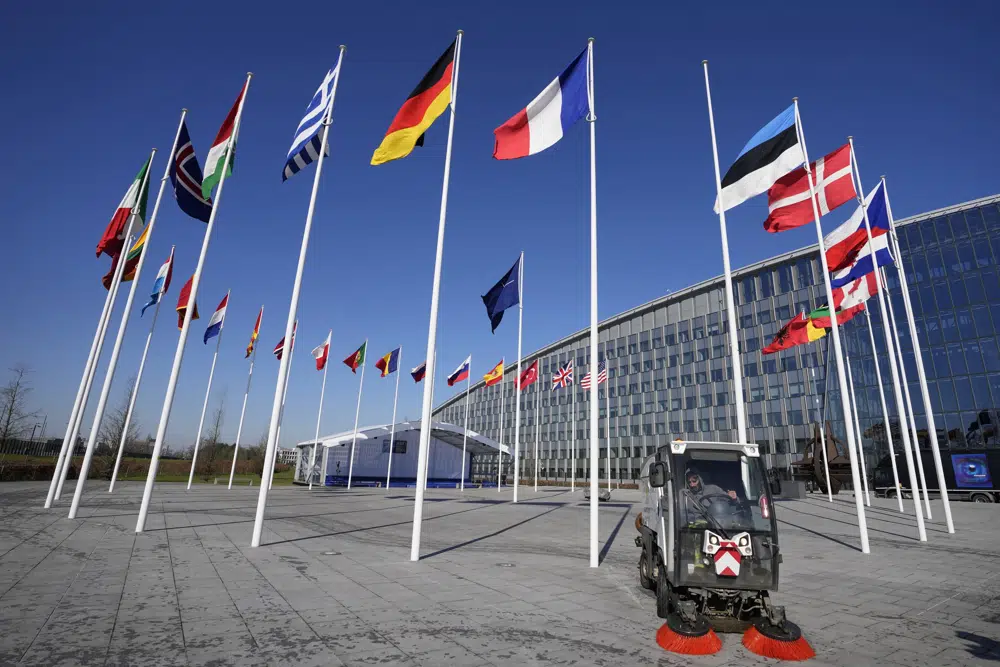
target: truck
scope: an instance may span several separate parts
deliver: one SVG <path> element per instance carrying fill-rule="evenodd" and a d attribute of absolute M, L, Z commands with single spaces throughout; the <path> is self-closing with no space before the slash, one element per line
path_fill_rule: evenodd
<path fill-rule="evenodd" d="M 949 499 L 981 503 L 1000 503 L 1000 480 L 994 475 L 1000 475 L 1000 449 L 966 448 L 962 449 L 941 449 L 942 465 Z M 904 454 L 897 454 L 896 459 L 900 488 L 893 486 L 892 463 L 889 456 L 885 456 L 874 469 L 873 478 L 876 495 L 894 499 L 899 492 L 905 498 L 912 498 L 913 492 L 909 485 L 910 479 Z M 929 495 L 932 499 L 941 496 L 932 450 L 920 450 Z"/>

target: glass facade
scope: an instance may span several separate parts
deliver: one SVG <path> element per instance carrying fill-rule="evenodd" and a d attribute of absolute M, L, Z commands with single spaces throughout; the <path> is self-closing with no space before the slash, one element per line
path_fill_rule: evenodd
<path fill-rule="evenodd" d="M 610 478 L 626 482 L 637 479 L 643 459 L 671 439 L 734 440 L 737 433 L 723 281 L 720 277 L 674 293 L 600 323 L 599 354 L 607 362 L 608 382 L 599 386 L 600 479 L 607 476 L 605 465 L 610 447 Z M 967 442 L 998 446 L 994 430 L 1000 398 L 1000 350 L 994 321 L 1000 328 L 1000 213 L 998 196 L 896 222 L 941 443 L 957 446 Z M 830 420 L 839 438 L 845 436 L 833 360 L 826 359 L 831 337 L 766 356 L 760 352 L 795 313 L 811 311 L 826 300 L 815 246 L 752 265 L 733 274 L 749 439 L 762 444 L 769 465 L 783 465 L 798 458 L 822 417 Z M 533 478 L 537 431 L 539 481 L 569 482 L 575 462 L 576 480 L 588 479 L 589 394 L 578 383 L 590 367 L 588 331 L 581 331 L 525 357 L 525 364 L 540 359 L 540 379 L 522 394 L 521 449 L 523 478 Z M 874 425 L 883 422 L 866 319 L 860 315 L 844 327 L 845 345 L 850 353 L 866 457 L 871 467 L 887 447 Z M 502 386 L 473 385 L 469 401 L 469 428 L 513 447 L 515 394 L 512 367 Z M 922 447 L 926 445 L 926 425 L 908 329 L 902 325 L 900 334 Z M 434 409 L 434 419 L 460 425 L 465 421 L 465 395 L 463 391 Z M 576 386 L 552 391 L 551 375 L 570 359 L 574 360 Z M 905 313 L 895 269 L 890 269 L 887 282 L 897 318 L 905 325 Z M 473 460 L 473 478 L 496 479 L 496 456 Z M 884 336 L 877 306 L 872 301 L 873 326 L 881 358 L 885 359 Z M 891 422 L 895 416 L 888 367 L 883 364 Z M 500 434 L 501 391 L 505 392 L 503 430 Z M 505 472 L 510 475 L 510 458 L 505 457 Z"/>

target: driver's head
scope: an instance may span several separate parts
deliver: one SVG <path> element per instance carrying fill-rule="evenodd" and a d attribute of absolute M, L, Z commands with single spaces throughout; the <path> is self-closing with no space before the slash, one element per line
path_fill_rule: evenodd
<path fill-rule="evenodd" d="M 686 473 L 686 486 L 689 491 L 696 492 L 701 491 L 703 485 L 701 476 L 696 469 L 689 468 Z"/>

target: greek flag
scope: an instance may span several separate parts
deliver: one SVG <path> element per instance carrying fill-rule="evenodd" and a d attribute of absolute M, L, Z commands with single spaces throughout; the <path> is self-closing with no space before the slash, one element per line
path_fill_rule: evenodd
<path fill-rule="evenodd" d="M 340 66 L 339 58 L 336 66 L 327 73 L 308 106 L 305 114 L 298 126 L 292 145 L 288 153 L 283 173 L 283 182 L 303 169 L 317 158 L 321 149 L 320 144 L 320 132 L 325 117 L 333 102 L 333 88 Z M 328 145 L 325 150 L 329 156 Z"/>

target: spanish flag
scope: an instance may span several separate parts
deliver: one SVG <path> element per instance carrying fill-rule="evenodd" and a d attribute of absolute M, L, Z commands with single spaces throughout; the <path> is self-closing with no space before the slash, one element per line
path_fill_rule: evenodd
<path fill-rule="evenodd" d="M 502 360 L 497 365 L 484 376 L 485 386 L 492 386 L 501 382 L 504 376 L 504 361 Z"/>
<path fill-rule="evenodd" d="M 375 151 L 371 160 L 373 166 L 405 157 L 410 154 L 416 145 L 422 146 L 424 133 L 450 104 L 452 91 L 452 78 L 456 44 L 454 41 L 446 50 L 410 94 L 396 115 L 379 147 Z"/>

